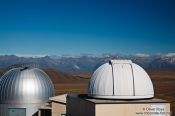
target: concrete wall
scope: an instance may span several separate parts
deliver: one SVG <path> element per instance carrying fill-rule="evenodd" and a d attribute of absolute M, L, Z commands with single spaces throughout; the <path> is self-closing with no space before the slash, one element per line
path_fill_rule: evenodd
<path fill-rule="evenodd" d="M 63 116 L 61 115 L 66 113 L 66 106 L 67 105 L 56 102 L 53 102 L 51 103 L 52 107 L 52 116 Z"/>
<path fill-rule="evenodd" d="M 132 103 L 128 104 L 128 102 L 120 104 L 114 103 L 116 104 L 109 104 L 105 103 L 101 104 L 96 104 L 87 100 L 79 98 L 74 97 L 70 97 L 68 98 L 67 99 L 67 116 L 170 116 L 170 104 L 168 103 Z M 159 113 L 161 114 L 156 114 Z"/>
<path fill-rule="evenodd" d="M 97 104 L 96 107 L 96 115 L 94 116 L 109 116 L 107 115 L 114 116 L 170 116 L 170 104 L 166 103 L 155 103 L 149 104 L 149 103 L 147 104 Z M 159 114 L 159 115 L 157 114 L 158 112 Z"/>

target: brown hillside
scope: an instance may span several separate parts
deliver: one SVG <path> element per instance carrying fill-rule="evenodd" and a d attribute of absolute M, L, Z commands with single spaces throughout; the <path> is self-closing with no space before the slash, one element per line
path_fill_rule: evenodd
<path fill-rule="evenodd" d="M 5 70 L 0 68 L 0 78 L 4 72 L 4 71 Z"/>
<path fill-rule="evenodd" d="M 60 84 L 66 83 L 64 84 L 69 83 L 87 83 L 88 79 L 84 78 L 83 78 L 80 76 L 74 76 L 70 74 L 58 71 L 50 68 L 51 69 L 46 69 L 44 70 L 49 76 L 53 82 L 53 83 L 57 84 L 58 82 L 59 84 L 62 83 Z"/>
<path fill-rule="evenodd" d="M 153 82 L 155 92 L 155 96 L 159 98 L 165 99 L 171 102 L 171 109 L 175 115 L 175 70 L 149 70 L 148 73 L 150 76 Z"/>
<path fill-rule="evenodd" d="M 85 93 L 87 92 L 87 88 L 89 79 L 85 78 L 83 78 L 80 76 L 73 76 L 70 74 L 65 73 L 63 72 L 57 71 L 53 69 L 45 69 L 45 71 L 49 76 L 53 82 L 54 84 L 55 90 L 55 94 L 57 95 L 65 93 Z"/>

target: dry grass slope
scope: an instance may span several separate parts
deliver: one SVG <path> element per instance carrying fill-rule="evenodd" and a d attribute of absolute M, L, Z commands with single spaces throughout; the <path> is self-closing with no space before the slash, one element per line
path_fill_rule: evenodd
<path fill-rule="evenodd" d="M 159 98 L 165 99 L 171 102 L 171 112 L 172 110 L 174 114 L 173 116 L 175 115 L 175 70 L 151 70 L 153 71 L 148 71 L 149 74 L 153 82 L 155 91 L 155 96 Z"/>
<path fill-rule="evenodd" d="M 54 84 L 55 90 L 55 94 L 57 95 L 65 93 L 77 93 L 81 92 L 82 93 L 86 93 L 87 91 L 87 87 L 89 79 L 81 77 L 82 76 L 74 76 L 70 74 L 65 73 L 57 71 L 53 69 L 46 69 L 45 71 L 50 77 Z"/>

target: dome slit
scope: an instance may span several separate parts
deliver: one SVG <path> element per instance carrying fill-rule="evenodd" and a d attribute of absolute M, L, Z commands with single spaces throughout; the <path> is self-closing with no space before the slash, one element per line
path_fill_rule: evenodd
<path fill-rule="evenodd" d="M 112 70 L 112 74 L 113 86 L 112 91 L 113 89 L 113 97 L 115 93 L 114 90 L 115 90 L 114 85 L 114 80 L 115 82 L 114 77 L 114 71 L 113 64 L 110 60 L 109 63 L 111 66 Z"/>
<path fill-rule="evenodd" d="M 133 96 L 135 96 L 135 84 L 134 73 L 133 69 L 132 64 L 130 64 L 132 73 L 133 85 Z"/>

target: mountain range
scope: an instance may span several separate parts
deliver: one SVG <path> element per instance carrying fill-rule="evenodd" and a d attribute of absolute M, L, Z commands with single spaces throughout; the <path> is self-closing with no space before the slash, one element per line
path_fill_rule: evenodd
<path fill-rule="evenodd" d="M 99 56 L 89 55 L 84 55 L 74 56 L 70 55 L 58 56 L 47 56 L 35 57 L 29 56 L 31 57 L 26 57 L 14 55 L 0 55 L 0 68 L 7 68 L 12 65 L 16 64 L 27 63 L 32 63 L 37 64 L 43 68 L 54 68 L 63 72 L 90 72 L 94 71 L 97 67 L 104 63 L 109 61 L 111 59 L 129 59 L 146 69 L 175 69 L 175 53 L 170 53 L 166 54 L 156 54 L 152 55 L 144 54 L 126 55 L 116 54 L 104 54 Z"/>

